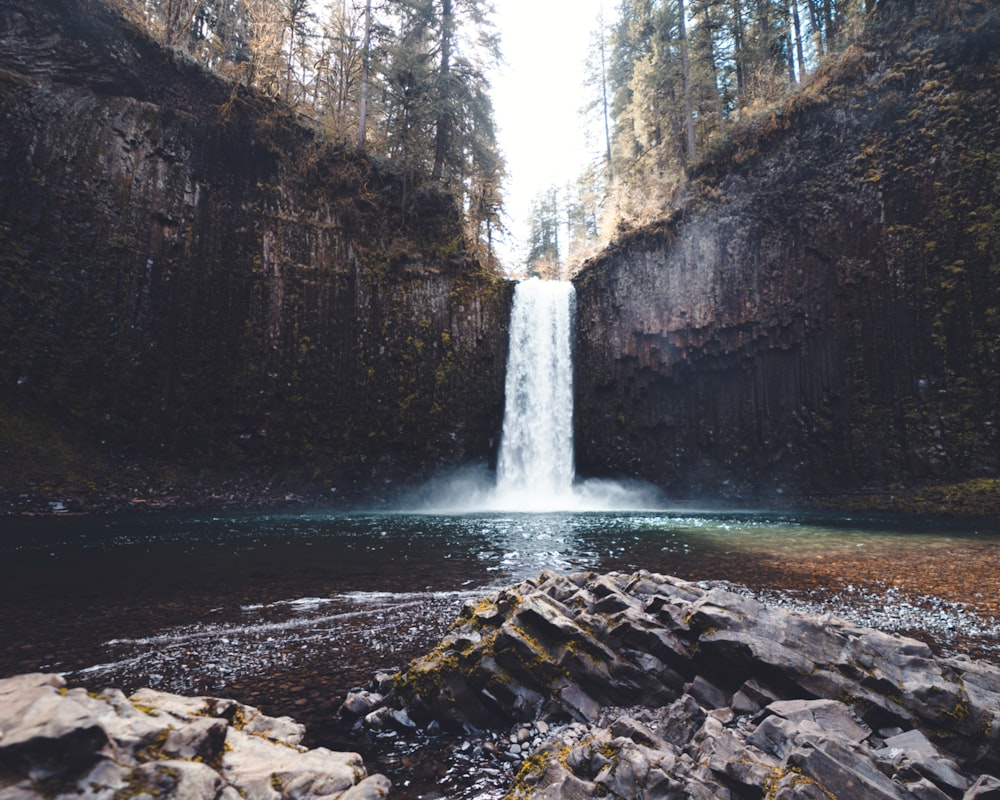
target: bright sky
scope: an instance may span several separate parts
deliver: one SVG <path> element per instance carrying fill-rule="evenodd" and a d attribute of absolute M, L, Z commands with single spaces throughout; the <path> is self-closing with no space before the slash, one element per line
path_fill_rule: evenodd
<path fill-rule="evenodd" d="M 527 221 L 533 197 L 553 184 L 561 186 L 578 176 L 592 157 L 578 111 L 588 102 L 584 87 L 584 66 L 592 32 L 597 29 L 602 0 L 496 0 L 495 22 L 500 32 L 505 65 L 493 81 L 493 97 L 500 147 L 507 162 L 506 209 L 512 242 L 496 248 L 506 268 L 520 268 L 528 231 Z M 605 17 L 612 12 L 613 0 L 603 0 Z"/>

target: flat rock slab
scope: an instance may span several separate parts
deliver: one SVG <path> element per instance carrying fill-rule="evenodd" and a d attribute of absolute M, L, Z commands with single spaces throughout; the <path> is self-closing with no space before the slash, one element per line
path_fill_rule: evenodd
<path fill-rule="evenodd" d="M 119 800 L 124 797 L 173 797 L 194 800 L 373 800 L 387 796 L 390 784 L 383 775 L 368 776 L 360 755 L 301 747 L 304 727 L 287 717 L 275 718 L 232 700 L 202 697 L 190 698 L 144 689 L 128 697 L 113 688 L 98 694 L 68 687 L 58 674 L 28 674 L 0 680 L 0 800 L 55 800 L 83 798 L 90 800 Z"/>
<path fill-rule="evenodd" d="M 550 572 L 467 604 L 439 647 L 402 670 L 384 703 L 386 709 L 404 709 L 416 725 L 457 729 L 546 723 L 552 736 L 524 759 L 510 798 L 792 798 L 889 799 L 984 798 L 994 796 L 1000 767 L 1000 669 L 964 658 L 938 658 L 920 641 L 850 625 L 844 621 L 773 608 L 710 584 L 697 584 L 647 572 L 561 575 Z M 567 740 L 567 725 L 577 732 Z"/>

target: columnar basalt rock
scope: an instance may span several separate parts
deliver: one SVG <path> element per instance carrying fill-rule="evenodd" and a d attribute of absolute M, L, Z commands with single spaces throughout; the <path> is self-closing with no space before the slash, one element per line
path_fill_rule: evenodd
<path fill-rule="evenodd" d="M 231 475 L 255 473 L 297 489 L 314 481 L 344 491 L 370 489 L 444 465 L 491 459 L 501 423 L 511 285 L 488 272 L 467 248 L 458 211 L 447 192 L 428 189 L 418 206 L 402 208 L 400 177 L 326 141 L 280 105 L 208 75 L 123 22 L 97 0 L 6 0 L 0 7 L 0 432 L 0 473 L 5 489 L 23 488 L 30 479 L 59 482 L 75 447 L 81 449 L 78 483 L 100 481 L 100 460 L 120 456 L 173 465 L 174 474 L 214 467 Z"/>
<path fill-rule="evenodd" d="M 920 641 L 770 607 L 722 588 L 644 573 L 565 576 L 549 573 L 469 603 L 438 648 L 403 669 L 381 713 L 394 709 L 421 726 L 453 728 L 543 725 L 548 736 L 533 753 L 516 755 L 522 764 L 510 798 L 831 798 L 989 798 L 1000 770 L 1000 668 L 963 657 L 938 658 Z"/>
<path fill-rule="evenodd" d="M 753 120 L 696 168 L 676 216 L 625 236 L 588 264 L 575 279 L 578 302 L 576 442 L 578 469 L 584 473 L 629 475 L 654 481 L 676 497 L 754 497 L 821 501 L 835 493 L 885 490 L 885 505 L 893 505 L 887 490 L 996 477 L 1000 469 L 1000 420 L 995 399 L 1000 388 L 1000 282 L 997 278 L 997 123 L 1000 74 L 996 9 L 967 20 L 962 30 L 940 20 L 938 3 L 920 3 L 922 17 L 892 16 L 904 7 L 886 4 L 876 37 L 855 43 L 841 62 L 767 118 Z"/>

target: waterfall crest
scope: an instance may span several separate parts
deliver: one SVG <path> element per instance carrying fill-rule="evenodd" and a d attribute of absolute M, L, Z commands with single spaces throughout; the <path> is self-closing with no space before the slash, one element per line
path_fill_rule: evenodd
<path fill-rule="evenodd" d="M 505 386 L 505 409 L 497 472 L 496 500 L 498 504 L 529 508 L 564 506 L 572 491 L 574 476 L 573 431 L 573 375 L 572 344 L 575 291 L 570 282 L 544 281 L 533 278 L 518 283 L 515 290 L 510 326 L 510 343 Z"/>

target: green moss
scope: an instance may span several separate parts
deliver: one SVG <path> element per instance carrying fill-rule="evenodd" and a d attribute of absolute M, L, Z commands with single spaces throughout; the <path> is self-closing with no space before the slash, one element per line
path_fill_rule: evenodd
<path fill-rule="evenodd" d="M 779 790 L 784 789 L 794 789 L 808 785 L 821 792 L 831 800 L 839 800 L 836 796 L 813 778 L 802 773 L 801 768 L 794 767 L 790 768 L 776 768 L 772 770 L 769 776 L 765 781 L 763 800 L 774 800 Z"/>
<path fill-rule="evenodd" d="M 429 653 L 414 660 L 405 669 L 394 676 L 394 684 L 397 690 L 411 696 L 420 695 L 424 696 L 447 695 L 446 674 L 461 674 L 463 665 L 459 653 L 440 645 Z"/>
<path fill-rule="evenodd" d="M 156 717 L 160 716 L 159 710 L 152 706 L 139 703 L 133 700 L 131 703 L 134 708 L 143 713 L 149 716 Z"/>
<path fill-rule="evenodd" d="M 154 739 L 143 747 L 136 750 L 136 757 L 139 763 L 143 763 L 152 760 L 166 758 L 163 752 L 163 749 L 169 736 L 172 726 L 168 726 L 157 733 Z"/>
<path fill-rule="evenodd" d="M 898 487 L 886 491 L 836 495 L 824 498 L 824 504 L 834 508 L 880 511 L 914 514 L 949 515 L 969 517 L 995 517 L 1000 515 L 1000 478 L 977 478 L 950 484 L 930 485 L 911 489 Z M 814 501 L 814 505 L 822 504 Z"/>
<path fill-rule="evenodd" d="M 971 713 L 969 705 L 966 698 L 960 697 L 951 709 L 945 711 L 945 715 L 952 719 L 957 723 L 962 723 L 969 719 Z"/>
<path fill-rule="evenodd" d="M 533 754 L 526 758 L 519 769 L 504 800 L 530 800 L 535 788 L 546 772 L 551 762 L 551 755 Z"/>

